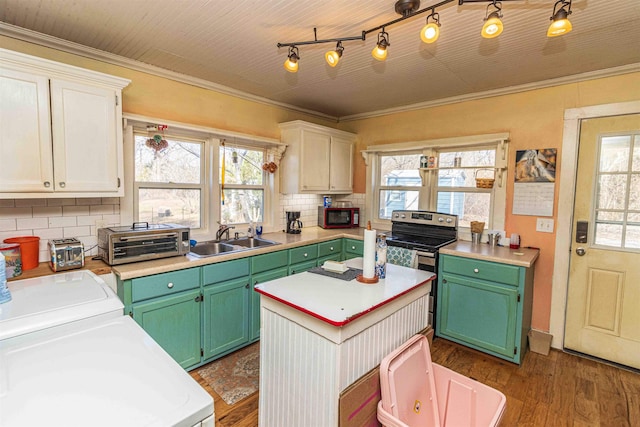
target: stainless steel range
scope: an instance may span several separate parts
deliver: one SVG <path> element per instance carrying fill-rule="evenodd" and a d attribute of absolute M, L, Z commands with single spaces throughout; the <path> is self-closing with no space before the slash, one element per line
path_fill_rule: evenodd
<path fill-rule="evenodd" d="M 419 269 L 438 273 L 438 249 L 457 240 L 458 236 L 458 215 L 453 215 L 427 211 L 411 210 L 393 210 L 392 215 L 392 226 L 391 235 L 386 237 L 388 245 L 417 250 Z M 435 282 L 432 287 L 429 310 L 429 323 L 435 328 L 436 316 L 437 285 Z"/>

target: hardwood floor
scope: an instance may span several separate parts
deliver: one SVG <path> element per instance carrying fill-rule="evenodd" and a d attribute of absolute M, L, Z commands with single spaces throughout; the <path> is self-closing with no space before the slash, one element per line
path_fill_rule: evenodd
<path fill-rule="evenodd" d="M 554 350 L 547 356 L 527 352 L 521 366 L 510 363 L 442 339 L 435 339 L 432 348 L 433 361 L 502 391 L 507 396 L 507 408 L 502 420 L 502 426 L 595 426 L 640 427 L 640 374 L 635 373 L 569 354 Z M 227 405 L 194 371 L 190 373 L 215 399 L 216 427 L 246 427 L 258 425 L 258 392 L 231 406 Z"/>

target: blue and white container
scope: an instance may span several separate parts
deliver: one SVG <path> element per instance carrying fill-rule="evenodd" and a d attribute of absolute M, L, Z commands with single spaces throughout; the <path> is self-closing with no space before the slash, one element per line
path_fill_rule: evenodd
<path fill-rule="evenodd" d="M 11 300 L 11 295 L 7 286 L 6 273 L 6 264 L 4 255 L 0 251 L 0 304 L 7 302 Z"/>
<path fill-rule="evenodd" d="M 324 196 L 323 199 L 323 206 L 326 208 L 330 208 L 332 204 L 332 197 L 330 196 Z"/>
<path fill-rule="evenodd" d="M 376 245 L 375 270 L 376 276 L 380 279 L 384 279 L 386 276 L 387 249 L 386 235 L 382 234 L 378 234 Z"/>

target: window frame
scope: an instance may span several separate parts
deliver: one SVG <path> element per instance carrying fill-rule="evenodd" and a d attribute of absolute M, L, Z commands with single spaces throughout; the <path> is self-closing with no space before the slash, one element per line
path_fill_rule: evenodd
<path fill-rule="evenodd" d="M 123 117 L 124 168 L 125 172 L 124 181 L 125 192 L 120 202 L 120 224 L 129 225 L 135 222 L 134 199 L 135 161 L 135 143 L 134 132 L 146 133 L 146 126 L 156 124 L 168 125 L 165 135 L 206 141 L 204 154 L 205 189 L 201 202 L 206 209 L 201 219 L 201 229 L 191 229 L 191 238 L 197 240 L 209 240 L 214 238 L 220 222 L 221 213 L 218 201 L 220 197 L 219 174 L 219 148 L 222 140 L 230 141 L 236 144 L 265 150 L 267 159 L 278 164 L 287 146 L 278 139 L 246 134 L 227 130 L 127 113 Z M 266 232 L 281 230 L 280 220 L 281 216 L 277 209 L 280 204 L 279 181 L 280 168 L 274 172 L 266 174 L 265 195 L 263 202 L 263 227 Z"/>
<path fill-rule="evenodd" d="M 229 184 L 225 183 L 224 188 L 226 190 L 233 189 L 242 190 L 262 190 L 263 194 L 262 205 L 262 219 L 261 223 L 264 222 L 266 215 L 267 202 L 269 186 L 268 185 L 268 177 L 266 171 L 262 169 L 262 185 L 257 185 Z M 263 161 L 266 161 L 268 155 L 268 151 L 267 147 L 259 147 L 248 145 L 233 143 L 232 144 L 225 142 L 224 147 L 226 149 L 230 149 L 237 148 L 256 151 L 261 151 L 263 154 Z M 222 219 L 222 200 L 220 196 L 220 203 L 218 203 L 219 215 L 219 223 L 222 224 L 234 226 L 241 225 L 248 225 L 248 223 L 224 223 Z M 219 177 L 221 173 L 222 163 L 222 156 L 220 156 L 220 151 L 223 147 L 223 143 L 219 143 L 217 152 L 218 160 L 217 176 Z M 223 191 L 222 184 L 218 178 L 217 187 L 218 185 L 219 193 L 221 195 Z"/>
<path fill-rule="evenodd" d="M 381 171 L 381 156 L 416 154 L 428 156 L 438 156 L 440 152 L 465 151 L 484 149 L 496 149 L 495 163 L 496 179 L 493 189 L 481 189 L 469 187 L 465 187 L 463 192 L 486 193 L 491 193 L 491 204 L 489 208 L 489 224 L 485 224 L 485 229 L 501 231 L 505 231 L 508 145 L 509 133 L 494 134 L 447 138 L 435 140 L 419 141 L 370 146 L 362 152 L 367 166 L 367 185 L 365 197 L 365 202 L 368 212 L 366 220 L 370 222 L 375 229 L 391 230 L 391 220 L 377 218 L 380 207 Z M 403 187 L 411 191 L 420 190 L 419 209 L 424 210 L 435 210 L 439 188 L 449 192 L 457 187 L 439 187 L 437 170 L 441 169 L 436 164 L 437 168 L 427 169 L 419 169 L 423 185 L 419 187 Z M 470 228 L 460 226 L 458 232 L 459 238 L 463 240 L 471 240 Z"/>
<path fill-rule="evenodd" d="M 205 138 L 186 137 L 182 135 L 170 132 L 164 132 L 165 139 L 170 139 L 182 142 L 197 143 L 201 145 L 200 169 L 200 182 L 197 184 L 183 183 L 143 181 L 137 181 L 135 177 L 135 152 L 132 160 L 133 166 L 133 172 L 132 176 L 133 184 L 133 218 L 134 222 L 139 222 L 139 200 L 138 198 L 140 189 L 149 189 L 170 190 L 174 189 L 195 190 L 200 190 L 200 228 L 190 228 L 196 232 L 200 232 L 208 230 L 209 226 L 208 216 L 209 218 L 208 206 L 209 206 L 206 187 L 206 162 L 207 154 L 210 149 L 210 141 Z M 146 130 L 135 128 L 133 131 L 133 140 L 135 148 L 135 140 L 136 136 L 141 136 L 145 138 L 149 135 Z"/>

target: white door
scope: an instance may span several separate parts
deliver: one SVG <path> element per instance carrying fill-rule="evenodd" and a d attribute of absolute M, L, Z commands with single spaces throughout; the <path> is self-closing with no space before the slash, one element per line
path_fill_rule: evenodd
<path fill-rule="evenodd" d="M 565 348 L 640 369 L 640 115 L 632 115 L 582 120 L 581 124 L 576 185 L 565 332 Z"/>
<path fill-rule="evenodd" d="M 53 175 L 49 97 L 49 82 L 46 77 L 0 68 L 0 192 L 53 192 Z"/>
<path fill-rule="evenodd" d="M 119 158 L 122 154 L 122 146 L 117 142 L 116 127 L 116 97 L 115 90 L 60 80 L 51 80 L 52 123 L 54 147 L 55 190 L 59 192 L 118 192 L 119 183 Z"/>

